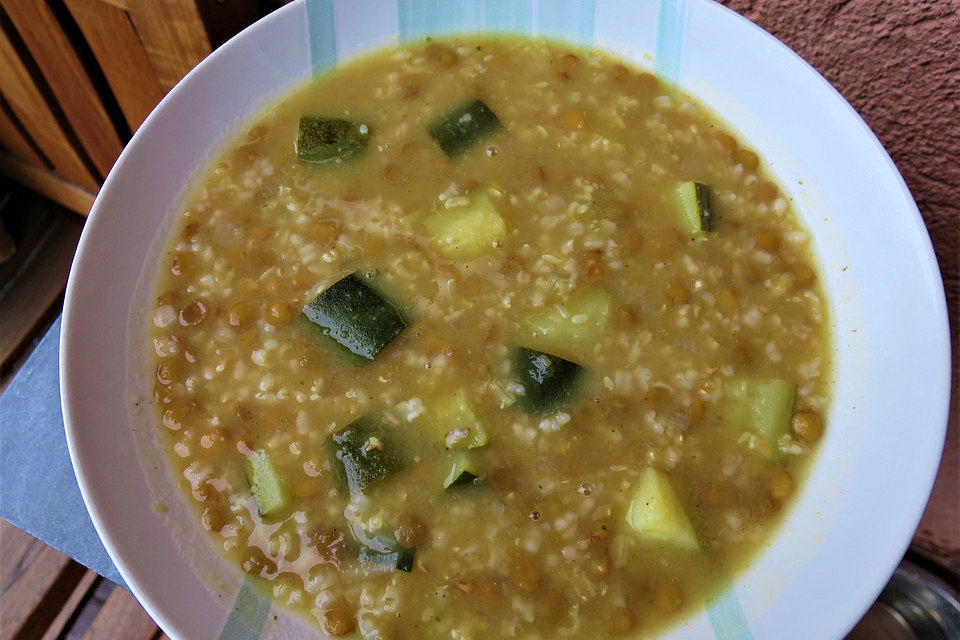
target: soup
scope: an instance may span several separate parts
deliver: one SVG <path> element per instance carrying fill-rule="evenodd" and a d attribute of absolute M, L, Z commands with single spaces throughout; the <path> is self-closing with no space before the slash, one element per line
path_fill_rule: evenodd
<path fill-rule="evenodd" d="M 158 423 L 173 469 L 214 542 L 236 566 L 330 635 L 370 638 L 648 637 L 694 612 L 763 548 L 797 491 L 822 432 L 830 391 L 829 315 L 806 233 L 788 199 L 751 152 L 713 114 L 674 87 L 599 52 L 529 38 L 466 37 L 383 50 L 317 79 L 266 110 L 221 152 L 190 193 L 163 256 L 150 332 Z"/>

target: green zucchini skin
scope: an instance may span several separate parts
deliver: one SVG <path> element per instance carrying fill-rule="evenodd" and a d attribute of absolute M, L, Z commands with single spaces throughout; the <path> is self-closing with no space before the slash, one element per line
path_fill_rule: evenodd
<path fill-rule="evenodd" d="M 484 485 L 486 481 L 482 478 L 475 475 L 469 471 L 464 470 L 451 482 L 446 487 L 446 489 L 459 489 Z"/>
<path fill-rule="evenodd" d="M 696 197 L 702 230 L 708 232 L 714 230 L 715 217 L 712 211 L 711 204 L 711 190 L 709 186 L 705 184 L 697 182 L 695 183 Z"/>
<path fill-rule="evenodd" d="M 483 465 L 475 451 L 468 450 L 457 453 L 452 460 L 452 464 L 443 484 L 444 488 L 448 490 L 479 486 L 485 484 L 482 471 Z"/>
<path fill-rule="evenodd" d="M 295 141 L 295 149 L 300 161 L 314 164 L 337 163 L 363 155 L 369 140 L 369 128 L 364 124 L 359 125 L 343 119 L 308 116 L 302 116 L 299 121 L 298 131 Z"/>
<path fill-rule="evenodd" d="M 523 410 L 534 415 L 544 415 L 552 413 L 561 407 L 573 393 L 584 370 L 578 364 L 537 350 L 522 347 L 515 350 L 513 364 L 514 375 L 524 388 L 525 393 L 518 398 L 517 404 Z"/>
<path fill-rule="evenodd" d="M 687 181 L 679 183 L 674 190 L 674 195 L 676 202 L 678 221 L 681 230 L 692 235 L 697 235 L 717 230 L 717 217 L 712 206 L 711 186 L 703 183 Z"/>
<path fill-rule="evenodd" d="M 405 329 L 408 325 L 400 311 L 387 299 L 352 273 L 322 292 L 303 309 L 303 315 L 325 335 L 331 338 L 346 350 L 368 361 L 373 360 L 376 355 Z"/>
<path fill-rule="evenodd" d="M 489 107 L 478 99 L 472 98 L 442 115 L 430 123 L 427 128 L 428 132 L 448 157 L 454 158 L 460 155 L 484 138 L 502 128 L 501 122 Z"/>
<path fill-rule="evenodd" d="M 328 437 L 327 447 L 333 461 L 333 465 L 341 480 L 352 495 L 364 493 L 367 489 L 399 471 L 403 466 L 401 454 L 394 441 L 374 416 L 365 416 L 351 423 Z"/>
<path fill-rule="evenodd" d="M 375 549 L 361 544 L 358 554 L 358 560 L 364 564 L 377 564 L 408 573 L 412 572 L 416 548 L 402 548 L 392 540 L 382 540 L 382 549 Z"/>

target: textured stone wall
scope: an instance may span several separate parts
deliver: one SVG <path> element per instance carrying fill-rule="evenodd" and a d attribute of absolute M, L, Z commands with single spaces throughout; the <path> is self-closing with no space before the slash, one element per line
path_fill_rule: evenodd
<path fill-rule="evenodd" d="M 960 259 L 960 0 L 724 0 L 725 4 L 783 41 L 824 75 L 846 98 L 871 127 L 895 161 L 915 197 L 931 235 L 945 281 L 953 342 L 953 396 L 950 427 L 938 479 L 914 542 L 960 561 L 960 437 L 958 433 L 958 340 L 960 281 L 958 266 Z"/>

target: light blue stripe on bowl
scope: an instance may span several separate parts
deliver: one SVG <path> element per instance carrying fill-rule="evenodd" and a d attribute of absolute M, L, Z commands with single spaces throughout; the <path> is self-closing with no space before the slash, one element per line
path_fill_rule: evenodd
<path fill-rule="evenodd" d="M 740 602 L 732 585 L 728 585 L 720 595 L 708 604 L 708 614 L 715 636 L 717 640 L 753 640 L 753 636 L 750 630 Z"/>
<path fill-rule="evenodd" d="M 574 41 L 579 44 L 588 45 L 593 44 L 594 30 L 594 16 L 595 8 L 593 0 L 584 0 L 580 2 L 573 2 L 566 0 L 534 0 L 534 25 L 537 34 Z"/>
<path fill-rule="evenodd" d="M 544 35 L 561 37 L 585 44 L 592 44 L 594 6 L 593 1 L 569 2 L 562 0 L 462 0 L 458 1 L 442 0 L 397 0 L 400 41 L 406 41 L 444 33 L 476 31 L 480 27 L 498 31 L 526 33 L 534 32 Z"/>
<path fill-rule="evenodd" d="M 243 582 L 232 609 L 219 637 L 219 640 L 256 640 L 260 637 L 268 616 L 271 604 L 254 583 L 251 578 L 247 578 Z"/>
<path fill-rule="evenodd" d="M 655 69 L 657 74 L 668 81 L 675 83 L 679 80 L 679 72 L 682 60 L 683 36 L 686 8 L 686 0 L 660 0 L 658 5 L 657 22 L 657 33 L 655 57 Z"/>
<path fill-rule="evenodd" d="M 321 74 L 336 63 L 336 43 L 333 6 L 332 0 L 306 0 L 306 6 L 308 33 L 312 71 L 315 76 Z"/>
<path fill-rule="evenodd" d="M 485 26 L 491 30 L 506 32 L 530 33 L 533 22 L 533 0 L 488 0 L 485 5 Z"/>
<path fill-rule="evenodd" d="M 484 6 L 482 0 L 468 0 L 459 2 L 440 0 L 397 0 L 399 32 L 400 41 L 405 41 L 450 32 L 464 31 L 483 23 L 483 12 Z"/>

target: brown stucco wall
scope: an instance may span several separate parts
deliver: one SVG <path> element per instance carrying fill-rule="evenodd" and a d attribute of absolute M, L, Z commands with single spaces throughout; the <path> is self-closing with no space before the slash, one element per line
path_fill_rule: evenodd
<path fill-rule="evenodd" d="M 918 204 L 932 238 L 944 278 L 953 340 L 953 399 L 950 426 L 938 480 L 914 542 L 960 561 L 960 437 L 958 433 L 958 340 L 960 281 L 958 266 L 960 259 L 960 0 L 727 0 L 723 3 L 758 24 L 792 48 L 824 75 L 848 100 L 878 136 L 901 171 Z M 910 437 L 910 425 L 904 425 L 904 438 Z"/>

